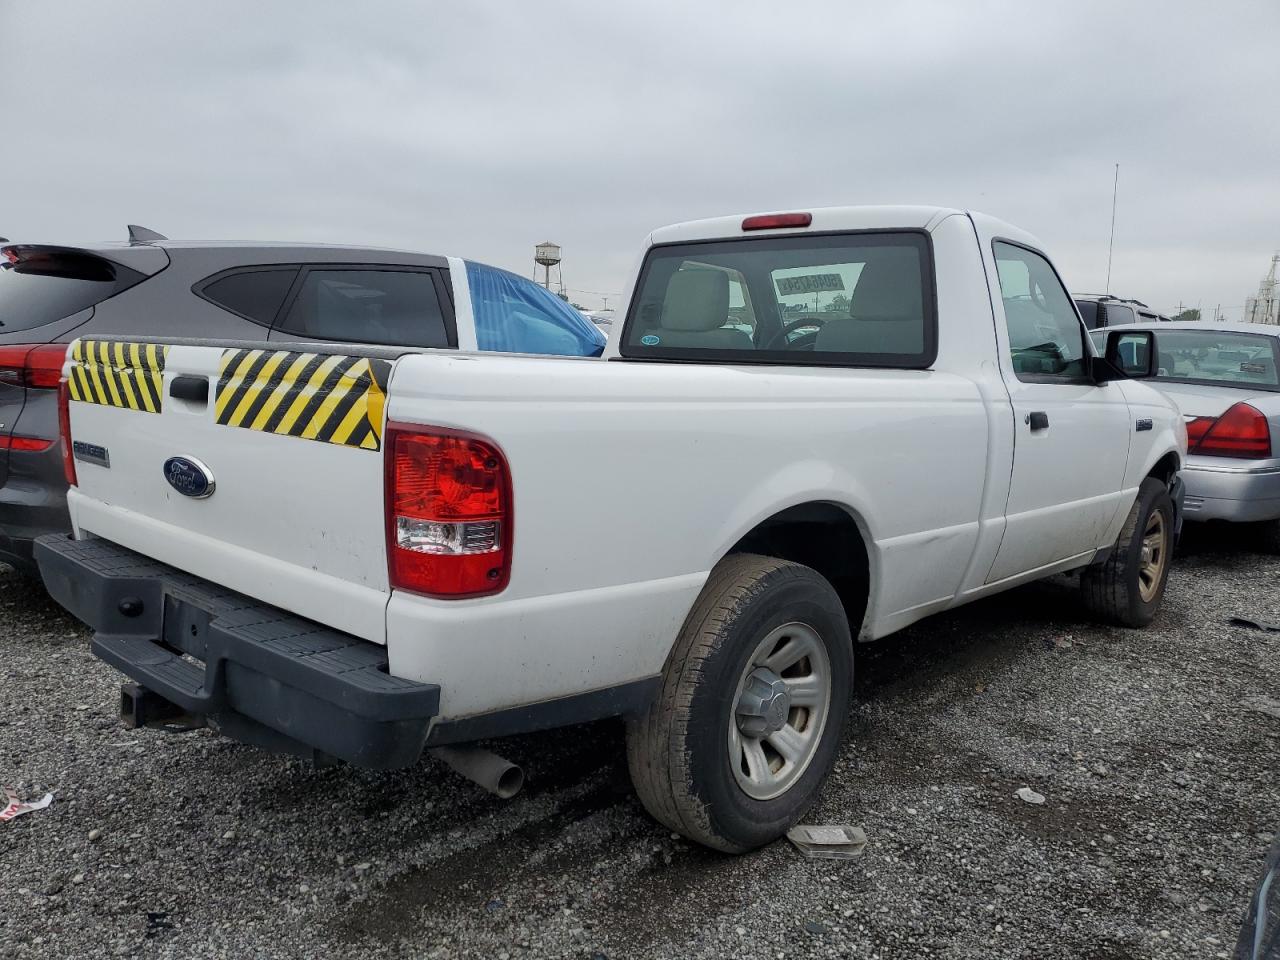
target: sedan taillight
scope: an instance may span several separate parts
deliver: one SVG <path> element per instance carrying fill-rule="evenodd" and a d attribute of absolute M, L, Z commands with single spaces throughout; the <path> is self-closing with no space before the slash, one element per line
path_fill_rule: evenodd
<path fill-rule="evenodd" d="M 66 358 L 67 344 L 6 344 L 0 347 L 0 383 L 42 389 L 57 389 L 61 377 L 61 371 Z"/>
<path fill-rule="evenodd" d="M 1189 454 L 1254 459 L 1265 459 L 1271 456 L 1271 441 L 1268 421 L 1265 415 L 1247 402 L 1238 402 L 1219 417 L 1196 417 L 1187 422 Z"/>

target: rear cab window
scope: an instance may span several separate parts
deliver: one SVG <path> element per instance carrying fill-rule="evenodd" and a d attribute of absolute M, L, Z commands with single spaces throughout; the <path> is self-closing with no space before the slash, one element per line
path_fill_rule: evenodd
<path fill-rule="evenodd" d="M 0 333 L 30 330 L 83 311 L 146 279 L 146 275 L 88 252 L 65 248 L 16 244 L 0 247 Z"/>
<path fill-rule="evenodd" d="M 741 363 L 810 364 L 886 367 L 927 368 L 936 357 L 936 321 L 931 247 L 926 233 L 914 231 L 878 231 L 862 233 L 763 237 L 661 245 L 651 248 L 644 262 L 636 296 L 629 311 L 620 347 L 623 358 Z"/>

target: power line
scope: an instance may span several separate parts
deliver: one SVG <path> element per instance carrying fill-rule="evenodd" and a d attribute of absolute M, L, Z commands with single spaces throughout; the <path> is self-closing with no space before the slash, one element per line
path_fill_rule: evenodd
<path fill-rule="evenodd" d="M 596 296 L 605 296 L 617 298 L 620 294 L 613 292 L 605 292 L 588 290 L 577 288 L 567 287 L 563 288 L 572 292 L 584 293 Z"/>

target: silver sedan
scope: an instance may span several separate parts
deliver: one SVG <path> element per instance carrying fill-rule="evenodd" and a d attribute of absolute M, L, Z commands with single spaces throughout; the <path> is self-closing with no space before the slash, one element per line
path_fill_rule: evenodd
<path fill-rule="evenodd" d="M 1157 373 L 1149 382 L 1179 404 L 1188 427 L 1189 454 L 1181 474 L 1186 485 L 1185 518 L 1190 521 L 1218 520 L 1261 523 L 1270 546 L 1280 552 L 1280 451 L 1272 440 L 1280 435 L 1280 382 L 1276 366 L 1280 355 L 1280 327 L 1240 323 L 1173 322 L 1109 327 L 1091 332 L 1099 353 L 1103 352 L 1110 331 L 1151 330 L 1156 334 Z M 1121 352 L 1136 345 L 1120 343 Z"/>

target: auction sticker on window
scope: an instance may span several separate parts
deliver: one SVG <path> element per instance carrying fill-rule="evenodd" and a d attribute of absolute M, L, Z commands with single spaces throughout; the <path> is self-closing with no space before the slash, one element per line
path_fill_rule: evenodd
<path fill-rule="evenodd" d="M 781 296 L 809 294 L 823 292 L 836 292 L 845 290 L 843 278 L 839 273 L 829 273 L 825 274 L 814 274 L 776 278 L 775 282 Z"/>

